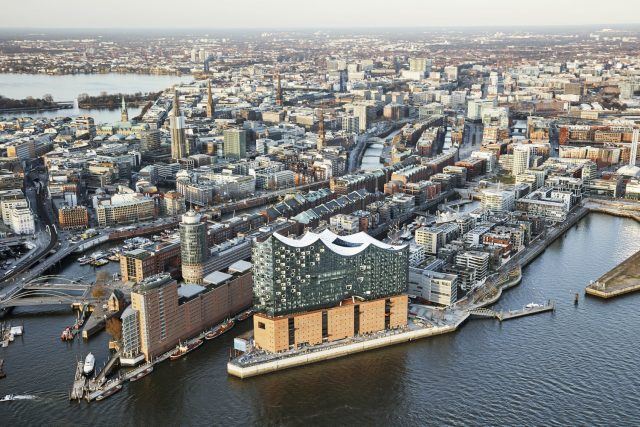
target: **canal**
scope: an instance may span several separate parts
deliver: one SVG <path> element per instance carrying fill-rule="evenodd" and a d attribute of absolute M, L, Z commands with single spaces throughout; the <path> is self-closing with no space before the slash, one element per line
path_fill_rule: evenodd
<path fill-rule="evenodd" d="M 8 376 L 0 382 L 0 393 L 27 393 L 37 396 L 37 400 L 0 403 L 0 418 L 4 425 L 43 424 L 151 425 L 324 424 L 389 425 L 633 425 L 640 415 L 637 345 L 640 332 L 639 294 L 608 301 L 582 298 L 584 286 L 639 249 L 640 226 L 630 220 L 591 213 L 551 246 L 524 271 L 522 284 L 505 293 L 496 307 L 500 309 L 520 308 L 527 303 L 556 299 L 556 313 L 547 313 L 501 323 L 494 320 L 471 320 L 456 333 L 243 381 L 228 377 L 225 368 L 233 336 L 250 329 L 248 323 L 237 326 L 235 330 L 180 360 L 159 365 L 153 373 L 105 401 L 93 403 L 68 403 L 67 396 L 73 377 L 75 360 L 92 350 L 101 365 L 106 359 L 107 336 L 104 332 L 87 343 L 77 340 L 69 345 L 58 340 L 62 328 L 74 320 L 68 309 L 55 309 L 42 314 L 20 309 L 11 320 L 25 325 L 25 336 L 0 351 Z M 64 273 L 79 275 L 86 272 L 72 262 L 63 268 Z M 573 305 L 573 293 L 581 292 L 580 305 Z"/>

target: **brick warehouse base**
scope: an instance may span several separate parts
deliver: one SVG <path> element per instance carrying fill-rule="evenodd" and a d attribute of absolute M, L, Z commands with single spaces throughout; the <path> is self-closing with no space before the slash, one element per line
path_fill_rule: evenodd
<path fill-rule="evenodd" d="M 289 350 L 292 346 L 297 347 L 303 344 L 308 345 L 316 345 L 326 341 L 330 342 L 362 334 L 372 333 L 406 326 L 407 322 L 408 300 L 406 295 L 398 295 L 387 298 L 382 298 L 370 301 L 346 300 L 339 305 L 331 308 L 284 316 L 272 317 L 258 313 L 254 315 L 254 339 L 256 347 L 273 353 Z"/>

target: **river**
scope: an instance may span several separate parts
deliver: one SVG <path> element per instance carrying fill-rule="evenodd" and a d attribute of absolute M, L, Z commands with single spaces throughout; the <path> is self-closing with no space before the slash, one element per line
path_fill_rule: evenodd
<path fill-rule="evenodd" d="M 0 95 L 8 98 L 21 99 L 28 97 L 40 98 L 50 93 L 55 101 L 71 101 L 77 98 L 79 94 L 99 95 L 103 92 L 110 94 L 118 93 L 131 94 L 138 92 L 151 92 L 160 91 L 175 84 L 192 80 L 191 76 L 152 75 L 140 74 L 121 74 L 117 73 L 99 74 L 56 75 L 34 74 L 22 74 L 0 73 Z M 99 109 L 62 109 L 64 110 L 21 113 L 0 113 L 1 117 L 14 117 L 22 115 L 32 117 L 75 117 L 79 115 L 91 115 L 99 123 L 110 123 L 120 120 L 120 109 L 113 110 Z M 129 108 L 129 116 L 133 117 L 140 112 L 141 108 Z"/>
<path fill-rule="evenodd" d="M 640 226 L 630 220 L 591 213 L 551 246 L 524 270 L 522 284 L 505 293 L 496 306 L 499 310 L 520 308 L 527 303 L 556 299 L 557 311 L 500 323 L 494 320 L 471 320 L 455 333 L 246 380 L 227 377 L 225 368 L 233 337 L 251 327 L 247 322 L 181 360 L 160 364 L 150 375 L 103 402 L 70 404 L 67 400 L 77 358 L 93 350 L 100 366 L 106 359 L 107 336 L 104 332 L 87 343 L 77 340 L 69 345 L 59 341 L 59 333 L 74 319 L 67 309 L 38 314 L 16 309 L 12 321 L 25 324 L 25 335 L 0 352 L 0 357 L 5 359 L 7 378 L 0 380 L 0 393 L 28 393 L 38 396 L 37 400 L 0 403 L 0 417 L 4 425 L 42 424 L 107 425 L 244 425 L 249 424 L 330 425 L 635 425 L 640 416 L 640 403 L 637 350 L 640 329 L 639 294 L 608 301 L 582 297 L 584 286 L 639 249 Z M 83 275 L 86 271 L 72 262 L 63 267 L 63 274 Z M 580 305 L 573 306 L 573 293 L 581 292 Z"/>

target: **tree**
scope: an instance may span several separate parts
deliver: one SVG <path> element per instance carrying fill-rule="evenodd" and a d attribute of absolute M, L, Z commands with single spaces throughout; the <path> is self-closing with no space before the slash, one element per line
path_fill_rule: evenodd
<path fill-rule="evenodd" d="M 110 274 L 108 271 L 102 270 L 96 273 L 96 284 L 102 284 L 106 283 L 109 279 L 110 278 Z"/>
<path fill-rule="evenodd" d="M 113 340 L 117 341 L 121 340 L 122 336 L 122 324 L 120 320 L 116 317 L 112 317 L 107 319 L 105 328 L 107 333 L 111 336 Z"/>
<path fill-rule="evenodd" d="M 92 297 L 98 299 L 104 298 L 106 295 L 106 291 L 103 285 L 95 285 L 92 290 Z"/>
<path fill-rule="evenodd" d="M 52 101 L 54 100 L 52 95 L 50 94 L 46 94 L 43 96 L 43 100 L 50 103 L 50 102 L 54 102 Z"/>

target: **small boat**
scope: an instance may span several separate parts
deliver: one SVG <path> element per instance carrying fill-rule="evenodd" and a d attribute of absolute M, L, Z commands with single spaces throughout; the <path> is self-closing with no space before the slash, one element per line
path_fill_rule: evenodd
<path fill-rule="evenodd" d="M 525 306 L 526 309 L 530 309 L 542 307 L 542 305 L 534 303 L 530 303 Z"/>
<path fill-rule="evenodd" d="M 100 401 L 105 399 L 118 392 L 122 389 L 122 385 L 118 383 L 118 385 L 111 388 L 105 392 L 96 397 L 96 401 Z"/>
<path fill-rule="evenodd" d="M 92 265 L 96 267 L 100 267 L 105 265 L 108 264 L 109 261 L 106 259 L 98 259 L 91 263 Z"/>
<path fill-rule="evenodd" d="M 191 344 L 183 345 L 185 344 L 179 344 L 176 350 L 170 356 L 170 360 L 176 360 L 201 346 L 203 344 L 203 340 L 199 339 Z"/>
<path fill-rule="evenodd" d="M 10 401 L 21 400 L 32 400 L 36 399 L 36 396 L 32 395 L 23 395 L 9 394 L 4 396 L 4 398 L 0 399 L 0 402 Z"/>
<path fill-rule="evenodd" d="M 146 376 L 152 372 L 153 370 L 153 366 L 151 366 L 137 374 L 130 379 L 131 382 L 134 382 Z"/>
<path fill-rule="evenodd" d="M 117 262 L 121 261 L 120 260 L 120 255 L 117 253 L 115 253 L 110 255 L 106 258 L 110 261 Z"/>
<path fill-rule="evenodd" d="M 61 338 L 62 341 L 70 341 L 74 339 L 74 336 L 72 332 L 70 327 L 66 327 L 63 331 L 60 338 Z"/>
<path fill-rule="evenodd" d="M 253 314 L 253 310 L 251 309 L 249 309 L 239 315 L 237 319 L 238 321 L 242 321 L 246 320 Z"/>
<path fill-rule="evenodd" d="M 86 356 L 85 361 L 83 367 L 83 371 L 84 375 L 88 376 L 89 375 L 94 371 L 95 365 L 95 358 L 92 353 L 90 353 Z"/>
<path fill-rule="evenodd" d="M 79 265 L 86 265 L 94 261 L 95 260 L 91 257 L 87 256 L 79 257 L 77 261 L 81 264 Z"/>
<path fill-rule="evenodd" d="M 225 322 L 221 325 L 206 333 L 205 335 L 205 339 L 207 340 L 211 340 L 216 338 L 222 335 L 227 332 L 235 325 L 235 321 L 232 319 Z"/>

